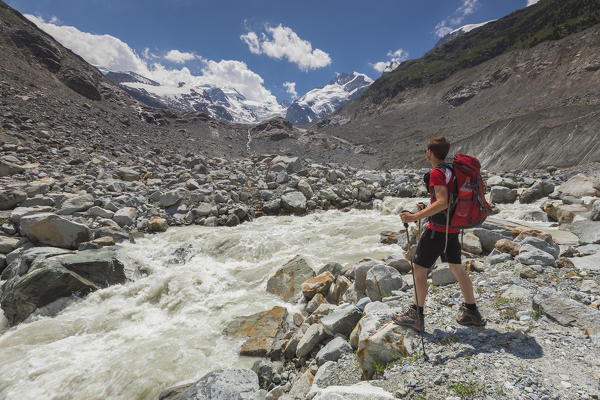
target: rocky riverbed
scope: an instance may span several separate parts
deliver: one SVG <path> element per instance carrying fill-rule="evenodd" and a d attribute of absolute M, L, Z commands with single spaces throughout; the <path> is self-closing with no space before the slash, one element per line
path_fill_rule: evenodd
<path fill-rule="evenodd" d="M 99 154 L 83 162 L 39 163 L 30 151 L 7 143 L 2 146 L 0 205 L 0 301 L 5 325 L 0 344 L 6 357 L 0 363 L 0 394 L 14 399 L 34 381 L 39 383 L 31 394 L 58 398 L 73 395 L 75 381 L 91 382 L 89 398 L 149 398 L 181 379 L 196 382 L 165 391 L 160 398 L 192 398 L 200 393 L 226 393 L 207 398 L 326 399 L 336 394 L 350 398 L 598 398 L 598 358 L 600 238 L 600 182 L 594 165 L 577 169 L 484 173 L 495 212 L 484 226 L 466 231 L 463 249 L 476 286 L 478 304 L 489 322 L 485 329 L 464 329 L 453 321 L 461 299 L 457 284 L 443 263 L 432 271 L 427 307 L 425 343 L 430 362 L 423 361 L 419 337 L 389 322 L 392 315 L 411 302 L 412 288 L 405 235 L 396 213 L 423 198 L 422 170 L 367 171 L 336 164 L 322 164 L 287 156 L 258 156 L 240 161 L 151 152 L 122 163 Z M 412 223 L 408 232 L 412 243 L 416 241 L 417 227 Z M 223 392 L 223 382 L 243 394 Z M 151 375 L 143 365 L 160 364 Z M 99 366 L 95 372 L 81 373 L 93 365 Z M 220 370 L 230 365 L 250 369 Z M 114 362 L 102 361 L 107 353 Z"/>

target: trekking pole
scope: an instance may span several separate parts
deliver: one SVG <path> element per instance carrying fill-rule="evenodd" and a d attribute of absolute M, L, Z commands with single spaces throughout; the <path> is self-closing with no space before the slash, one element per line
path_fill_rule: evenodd
<path fill-rule="evenodd" d="M 415 278 L 414 265 L 412 254 L 411 247 L 410 239 L 408 230 L 409 224 L 404 222 L 405 231 L 406 229 L 407 243 L 408 249 L 411 266 L 413 281 L 413 285 L 415 297 L 415 302 L 418 308 L 418 298 Z M 428 357 L 425 351 L 423 332 L 419 331 L 421 339 L 423 352 L 423 356 L 426 361 L 428 361 Z M 408 212 L 406 209 L 401 212 Z M 419 313 L 417 309 L 417 314 Z M 420 219 L 419 222 L 420 225 Z"/>

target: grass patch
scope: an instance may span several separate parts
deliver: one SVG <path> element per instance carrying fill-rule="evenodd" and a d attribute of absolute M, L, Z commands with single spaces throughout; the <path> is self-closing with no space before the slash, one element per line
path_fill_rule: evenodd
<path fill-rule="evenodd" d="M 519 305 L 521 301 L 518 299 L 514 299 L 501 297 L 497 297 L 492 304 L 493 307 L 499 310 L 500 316 L 508 320 L 512 319 L 515 320 L 517 319 L 517 313 L 519 310 Z"/>
<path fill-rule="evenodd" d="M 452 383 L 448 386 L 448 390 L 461 398 L 466 400 L 475 398 L 477 396 L 485 394 L 485 386 L 478 385 L 471 380 L 466 381 L 460 381 Z"/>

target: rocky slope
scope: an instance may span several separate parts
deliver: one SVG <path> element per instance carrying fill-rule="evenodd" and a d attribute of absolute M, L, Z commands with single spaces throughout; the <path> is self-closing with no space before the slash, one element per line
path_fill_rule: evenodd
<path fill-rule="evenodd" d="M 355 72 L 351 74 L 341 73 L 324 87 L 314 89 L 297 99 L 287 108 L 286 115 L 286 119 L 294 124 L 303 125 L 324 117 L 330 114 L 349 101 L 355 98 L 365 91 L 374 80 L 365 75 Z"/>
<path fill-rule="evenodd" d="M 418 163 L 424 158 L 424 142 L 429 137 L 444 134 L 457 144 L 452 151 L 465 151 L 480 155 L 486 167 L 494 169 L 529 168 L 539 165 L 567 165 L 600 159 L 596 138 L 600 94 L 596 88 L 600 79 L 600 65 L 597 57 L 600 31 L 597 24 L 600 20 L 599 2 L 578 0 L 562 1 L 543 0 L 536 4 L 484 25 L 434 49 L 420 59 L 407 61 L 394 71 L 379 78 L 367 91 L 330 116 L 314 124 L 324 132 L 374 149 L 379 155 L 378 160 L 364 160 L 372 166 L 397 166 L 406 163 Z M 543 140 L 543 146 L 531 147 Z"/>

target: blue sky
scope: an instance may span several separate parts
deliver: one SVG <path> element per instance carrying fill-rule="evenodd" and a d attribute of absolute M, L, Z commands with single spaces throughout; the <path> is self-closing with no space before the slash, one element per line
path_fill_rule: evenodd
<path fill-rule="evenodd" d="M 257 96 L 269 92 L 279 100 L 288 100 L 293 96 L 287 88 L 294 87 L 298 95 L 327 83 L 338 73 L 357 71 L 376 79 L 381 73 L 374 68 L 380 62 L 418 58 L 432 48 L 443 33 L 463 25 L 478 23 L 499 18 L 536 0 L 426 0 L 344 1 L 312 0 L 292 1 L 236 0 L 207 1 L 175 0 L 168 1 L 148 0 L 7 0 L 8 4 L 22 13 L 35 16 L 60 42 L 71 42 L 77 52 L 89 61 L 100 63 L 110 59 L 113 66 L 132 66 L 161 80 L 171 73 L 179 79 L 183 75 L 204 76 L 212 81 L 240 80 L 239 85 Z"/>

